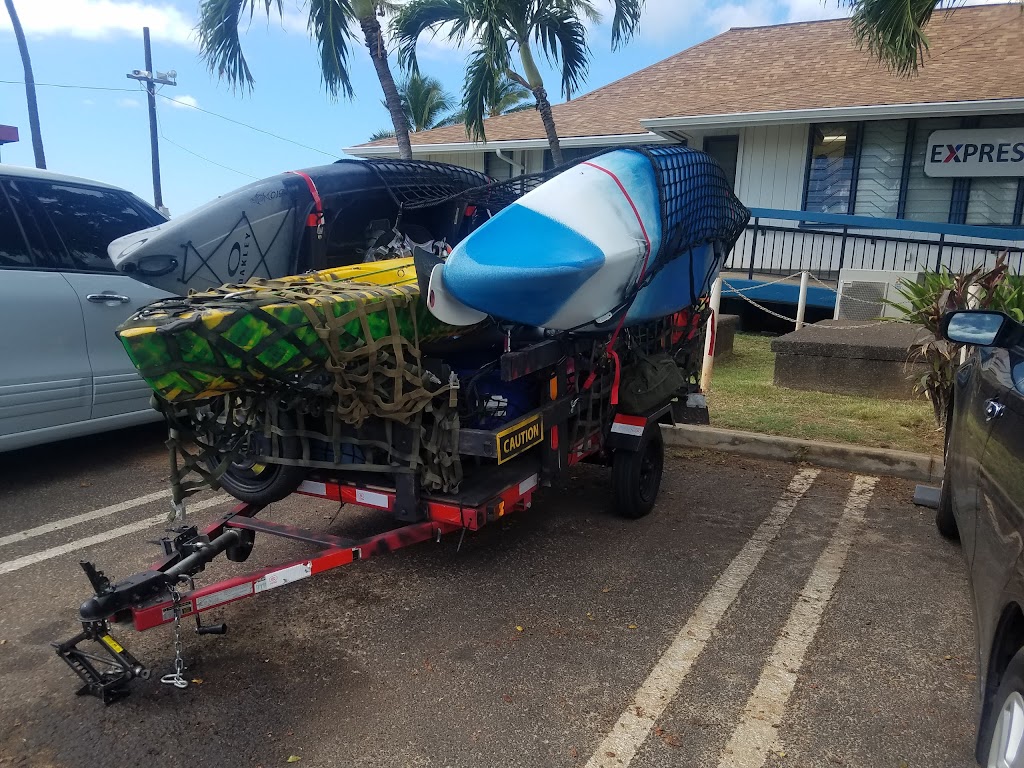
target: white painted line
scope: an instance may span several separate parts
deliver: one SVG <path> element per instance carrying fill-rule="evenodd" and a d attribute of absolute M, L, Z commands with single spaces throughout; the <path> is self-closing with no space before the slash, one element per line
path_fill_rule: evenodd
<path fill-rule="evenodd" d="M 70 517 L 12 534 L 0 538 L 0 547 L 50 533 L 85 522 L 115 514 L 165 498 L 170 497 L 172 491 L 168 489 L 143 496 Z"/>
<path fill-rule="evenodd" d="M 813 483 L 821 470 L 806 467 L 796 474 L 766 520 L 762 523 L 721 575 L 690 617 L 637 692 L 633 700 L 586 764 L 586 768 L 626 768 L 658 719 L 674 697 L 724 615 L 734 601 L 797 504 Z"/>
<path fill-rule="evenodd" d="M 778 732 L 787 703 L 796 683 L 797 675 L 839 579 L 855 535 L 864 518 L 867 506 L 872 496 L 877 477 L 857 476 L 835 533 L 816 563 L 762 671 L 759 681 L 747 702 L 740 720 L 720 758 L 719 768 L 761 768 L 771 751 L 782 751 Z"/>
<path fill-rule="evenodd" d="M 8 561 L 0 564 L 0 576 L 26 567 L 88 547 L 127 535 L 145 530 L 159 523 L 166 521 L 166 514 L 161 514 L 91 536 Z M 190 512 L 203 510 L 233 500 L 225 494 L 220 494 L 214 497 L 189 505 Z"/>

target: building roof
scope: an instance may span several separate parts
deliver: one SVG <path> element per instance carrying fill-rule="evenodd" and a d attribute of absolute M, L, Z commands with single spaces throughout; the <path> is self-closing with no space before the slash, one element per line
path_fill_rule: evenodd
<path fill-rule="evenodd" d="M 897 77 L 855 43 L 848 19 L 731 29 L 653 65 L 571 101 L 552 106 L 560 137 L 650 135 L 641 121 L 664 118 L 873 106 L 960 102 L 1024 98 L 1024 50 L 1024 14 L 1019 4 L 961 7 L 936 12 L 926 30 L 930 44 L 923 68 L 913 77 Z M 533 110 L 486 119 L 487 142 L 544 140 L 543 126 Z M 412 133 L 412 145 L 469 144 L 463 125 Z M 368 148 L 394 146 L 393 140 L 384 139 L 351 149 L 355 153 Z"/>

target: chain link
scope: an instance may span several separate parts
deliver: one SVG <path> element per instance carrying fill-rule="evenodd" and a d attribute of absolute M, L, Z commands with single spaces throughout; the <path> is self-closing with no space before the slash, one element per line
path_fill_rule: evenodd
<path fill-rule="evenodd" d="M 756 285 L 745 288 L 736 288 L 730 285 L 730 292 L 740 294 L 751 291 L 758 290 L 764 287 L 784 282 L 800 276 L 802 272 L 799 272 L 768 282 L 759 283 Z M 723 278 L 723 286 L 727 283 Z"/>
<path fill-rule="evenodd" d="M 175 653 L 174 672 L 163 676 L 160 682 L 164 684 L 172 685 L 180 689 L 187 688 L 189 684 L 183 673 L 185 669 L 182 650 L 181 631 L 181 619 L 182 615 L 181 602 L 181 595 L 175 586 L 171 586 L 170 591 L 173 603 L 174 621 L 174 649 Z"/>

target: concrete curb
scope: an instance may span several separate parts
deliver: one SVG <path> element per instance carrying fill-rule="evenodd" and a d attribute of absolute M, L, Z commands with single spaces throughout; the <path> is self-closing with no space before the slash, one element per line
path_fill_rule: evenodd
<path fill-rule="evenodd" d="M 885 475 L 936 484 L 941 482 L 943 467 L 939 457 L 892 450 L 871 448 L 784 437 L 694 425 L 662 426 L 666 446 L 712 450 L 756 458 L 809 463 L 865 474 Z"/>

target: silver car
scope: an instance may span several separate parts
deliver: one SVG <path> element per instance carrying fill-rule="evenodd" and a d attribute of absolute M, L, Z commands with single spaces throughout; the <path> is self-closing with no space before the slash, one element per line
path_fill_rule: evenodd
<path fill-rule="evenodd" d="M 107 243 L 123 235 L 161 223 L 165 217 L 131 193 L 105 184 L 26 168 L 0 165 L 0 452 L 159 419 L 149 405 L 150 389 L 137 373 L 113 331 L 134 311 L 168 294 L 117 272 L 107 256 Z"/>

